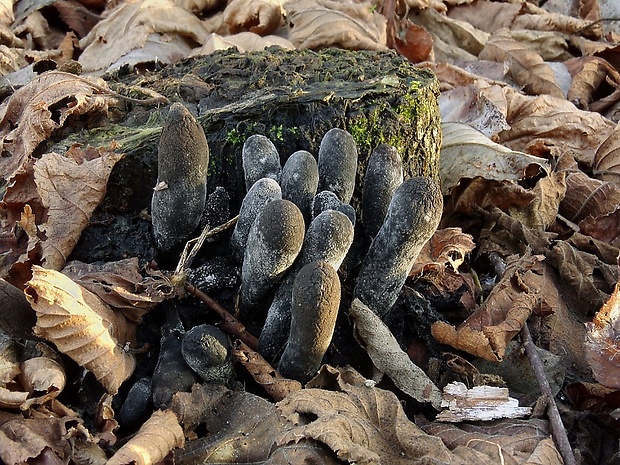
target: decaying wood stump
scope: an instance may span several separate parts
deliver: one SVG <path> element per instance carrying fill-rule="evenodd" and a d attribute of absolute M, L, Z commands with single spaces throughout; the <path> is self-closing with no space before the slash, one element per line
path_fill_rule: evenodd
<path fill-rule="evenodd" d="M 430 71 L 416 69 L 405 59 L 392 52 L 347 51 L 332 49 L 319 52 L 305 51 L 284 51 L 278 48 L 270 48 L 262 52 L 244 54 L 228 50 L 193 59 L 143 75 L 120 73 L 106 78 L 113 89 L 117 83 L 153 89 L 173 101 L 180 101 L 196 114 L 206 133 L 211 152 L 209 172 L 209 192 L 222 185 L 231 196 L 231 211 L 235 214 L 245 193 L 240 151 L 246 138 L 253 134 L 265 134 L 277 146 L 283 164 L 294 151 L 304 149 L 316 156 L 321 139 L 330 128 L 339 127 L 351 132 L 358 146 L 359 160 L 353 204 L 358 210 L 367 161 L 374 147 L 383 142 L 395 146 L 403 159 L 405 176 L 420 175 L 437 177 L 439 149 L 441 140 L 437 99 L 438 82 Z M 101 128 L 69 136 L 54 147 L 57 151 L 75 142 L 100 146 L 116 140 L 126 157 L 117 164 L 110 179 L 106 198 L 83 235 L 73 255 L 78 258 L 88 253 L 89 259 L 112 260 L 135 255 L 148 259 L 154 253 L 148 232 L 149 224 L 139 213 L 148 208 L 157 175 L 157 145 L 161 128 L 169 106 L 146 109 L 136 106 L 120 116 L 118 121 Z"/>

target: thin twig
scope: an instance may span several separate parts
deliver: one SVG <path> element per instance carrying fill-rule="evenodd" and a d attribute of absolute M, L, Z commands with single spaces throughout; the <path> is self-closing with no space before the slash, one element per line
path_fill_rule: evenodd
<path fill-rule="evenodd" d="M 244 325 L 240 322 L 215 300 L 189 283 L 185 283 L 185 290 L 196 297 L 206 304 L 209 308 L 218 314 L 222 319 L 222 328 L 230 334 L 233 335 L 242 341 L 248 346 L 254 350 L 256 350 L 258 346 L 258 342 L 257 338 L 247 331 Z"/>
<path fill-rule="evenodd" d="M 521 330 L 524 346 L 541 391 L 548 401 L 547 412 L 552 428 L 553 438 L 559 451 L 562 456 L 565 465 L 576 465 L 576 460 L 572 451 L 565 427 L 562 422 L 559 411 L 552 392 L 536 347 L 533 342 L 528 326 L 525 324 Z"/>

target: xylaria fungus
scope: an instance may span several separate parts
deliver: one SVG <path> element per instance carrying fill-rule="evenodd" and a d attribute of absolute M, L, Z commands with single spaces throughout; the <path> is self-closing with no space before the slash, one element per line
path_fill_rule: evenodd
<path fill-rule="evenodd" d="M 391 309 L 401 291 L 410 270 L 422 247 L 430 238 L 439 224 L 443 207 L 442 195 L 437 182 L 427 177 L 414 177 L 407 180 L 397 188 L 390 203 L 383 225 L 373 240 L 359 272 L 353 296 L 358 298 L 374 312 L 382 317 Z"/>
<path fill-rule="evenodd" d="M 239 304 L 241 309 L 251 308 L 257 305 L 260 301 L 279 281 L 297 257 L 303 243 L 305 228 L 303 217 L 298 207 L 288 200 L 275 200 L 266 204 L 256 218 L 250 229 L 245 250 L 241 275 L 241 286 L 239 296 Z"/>
<path fill-rule="evenodd" d="M 152 198 L 151 209 L 153 233 L 158 249 L 165 252 L 184 244 L 199 224 L 205 206 L 207 191 L 207 172 L 209 161 L 209 150 L 205 134 L 201 126 L 187 109 L 181 103 L 174 103 L 170 108 L 161 136 L 158 151 L 158 177 Z"/>
<path fill-rule="evenodd" d="M 167 314 L 167 321 L 161 329 L 161 338 L 159 358 L 152 377 L 153 403 L 155 407 L 164 409 L 168 407 L 174 394 L 179 391 L 189 392 L 192 386 L 197 380 L 195 373 L 186 363 L 183 357 L 181 349 L 182 341 L 185 331 L 176 308 L 170 307 Z"/>
<path fill-rule="evenodd" d="M 292 313 L 289 337 L 284 351 L 278 366 L 278 370 L 283 376 L 303 382 L 307 382 L 317 371 L 332 339 L 338 313 L 341 294 L 339 277 L 333 267 L 325 262 L 317 261 L 304 266 L 299 272 L 294 282 L 292 297 Z"/>
<path fill-rule="evenodd" d="M 308 152 L 304 150 L 300 150 L 293 153 L 286 162 L 282 170 L 280 183 L 282 190 L 282 197 L 295 203 L 300 209 L 307 226 L 312 218 L 312 203 L 318 187 L 318 166 L 314 157 Z"/>
<path fill-rule="evenodd" d="M 218 328 L 212 325 L 203 324 L 194 327 L 186 333 L 183 339 L 181 347 L 183 357 L 186 362 L 204 381 L 224 384 L 228 384 L 233 374 L 233 370 L 230 343 L 226 335 Z"/>
<path fill-rule="evenodd" d="M 362 208 L 361 217 L 366 235 L 371 238 L 375 237 L 382 225 L 394 192 L 403 181 L 403 169 L 401 157 L 393 146 L 381 143 L 372 153 L 369 159 L 364 178 L 362 198 Z"/>
<path fill-rule="evenodd" d="M 270 178 L 279 182 L 281 167 L 279 155 L 277 150 L 273 143 L 264 135 L 256 134 L 247 138 L 242 149 L 242 163 L 246 188 L 246 192 L 252 187 L 255 182 L 262 178 Z"/>
<path fill-rule="evenodd" d="M 267 313 L 267 317 L 260 336 L 258 350 L 264 358 L 273 362 L 281 352 L 286 343 L 290 326 L 291 314 L 291 305 L 293 284 L 297 274 L 302 267 L 314 261 L 324 261 L 328 263 L 337 271 L 340 266 L 353 242 L 354 232 L 353 226 L 347 216 L 340 212 L 332 210 L 327 210 L 318 215 L 309 225 L 298 259 L 293 266 L 287 273 L 277 290 Z"/>
<path fill-rule="evenodd" d="M 312 205 L 312 217 L 315 218 L 324 211 L 333 210 L 339 211 L 347 216 L 353 225 L 355 225 L 356 217 L 355 209 L 350 205 L 341 201 L 334 192 L 325 190 L 320 192 L 314 197 Z"/>
<path fill-rule="evenodd" d="M 344 130 L 337 128 L 332 128 L 324 135 L 319 148 L 318 161 L 319 181 L 318 192 L 326 190 L 334 192 L 343 203 L 349 203 L 353 195 L 354 189 L 358 158 L 357 147 L 351 134 Z"/>
<path fill-rule="evenodd" d="M 151 378 L 145 377 L 135 382 L 129 391 L 121 408 L 118 415 L 118 420 L 121 427 L 127 430 L 134 430 L 143 424 L 152 412 L 152 393 Z"/>
<path fill-rule="evenodd" d="M 281 200 L 282 196 L 281 189 L 278 183 L 274 180 L 270 178 L 261 178 L 252 185 L 243 200 L 240 209 L 239 216 L 230 240 L 230 244 L 232 255 L 237 263 L 242 262 L 250 229 L 256 218 L 265 205 L 274 200 Z"/>

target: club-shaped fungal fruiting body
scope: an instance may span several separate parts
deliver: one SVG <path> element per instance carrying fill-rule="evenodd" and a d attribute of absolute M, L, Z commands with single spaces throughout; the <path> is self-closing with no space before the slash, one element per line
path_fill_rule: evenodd
<path fill-rule="evenodd" d="M 241 287 L 239 295 L 239 306 L 242 311 L 252 308 L 259 304 L 261 300 L 280 280 L 299 254 L 304 239 L 305 229 L 303 217 L 298 207 L 288 200 L 273 200 L 265 205 L 256 218 L 251 227 L 249 232 L 243 260 L 241 276 Z"/>
<path fill-rule="evenodd" d="M 250 229 L 256 218 L 266 204 L 274 200 L 282 200 L 282 195 L 281 188 L 277 182 L 270 178 L 261 178 L 253 184 L 242 201 L 238 219 L 230 239 L 230 245 L 233 258 L 239 263 L 242 263 Z"/>
<path fill-rule="evenodd" d="M 227 384 L 232 377 L 233 371 L 230 342 L 225 334 L 218 328 L 212 325 L 203 324 L 194 327 L 184 335 L 181 346 L 182 355 L 187 364 L 205 381 L 210 382 L 217 382 L 221 384 Z"/>
<path fill-rule="evenodd" d="M 391 309 L 401 291 L 410 270 L 422 247 L 430 238 L 438 226 L 443 208 L 443 200 L 438 183 L 431 178 L 423 177 L 413 177 L 402 183 L 396 190 L 389 205 L 386 217 L 381 228 L 373 240 L 366 256 L 363 260 L 357 279 L 353 296 L 358 298 L 374 312 L 382 317 Z"/>
<path fill-rule="evenodd" d="M 368 162 L 363 184 L 361 221 L 363 222 L 365 232 L 368 237 L 374 238 L 383 224 L 391 200 L 395 191 L 403 182 L 403 172 L 402 161 L 396 149 L 392 146 L 385 144 L 380 144 L 372 153 Z"/>
<path fill-rule="evenodd" d="M 340 200 L 344 203 L 349 203 L 353 195 L 354 190 L 358 156 L 357 147 L 353 138 L 347 131 L 337 128 L 332 128 L 324 135 L 319 148 L 318 161 L 319 181 L 318 192 L 327 190 L 335 193 Z"/>
<path fill-rule="evenodd" d="M 292 311 L 289 337 L 277 369 L 283 376 L 303 382 L 307 382 L 317 371 L 332 339 L 337 317 L 341 294 L 339 277 L 331 265 L 322 261 L 316 261 L 304 266 L 297 275 L 294 282 L 292 296 Z"/>
<path fill-rule="evenodd" d="M 293 284 L 297 274 L 302 267 L 314 261 L 325 261 L 337 270 L 344 259 L 353 241 L 354 232 L 352 223 L 344 213 L 333 210 L 326 210 L 320 214 L 310 223 L 298 258 L 294 265 L 288 272 L 278 288 L 270 307 L 260 336 L 258 349 L 262 356 L 270 361 L 274 361 L 285 346 L 290 326 Z"/>
<path fill-rule="evenodd" d="M 280 184 L 282 188 L 282 197 L 295 203 L 300 209 L 308 226 L 312 217 L 312 209 L 313 199 L 316 193 L 319 179 L 317 162 L 313 156 L 308 152 L 304 150 L 300 150 L 293 153 L 287 160 L 282 170 Z"/>
<path fill-rule="evenodd" d="M 151 203 L 151 212 L 154 238 L 159 251 L 168 252 L 185 243 L 191 234 L 198 226 L 205 206 L 207 191 L 207 172 L 209 161 L 209 149 L 204 131 L 188 109 L 179 103 L 174 103 L 170 108 L 161 136 L 158 151 L 158 176 Z"/>
<path fill-rule="evenodd" d="M 270 178 L 276 181 L 280 180 L 281 167 L 279 155 L 277 150 L 273 143 L 264 135 L 256 134 L 246 138 L 242 151 L 242 161 L 246 190 L 247 191 L 252 187 L 255 182 L 262 178 Z"/>

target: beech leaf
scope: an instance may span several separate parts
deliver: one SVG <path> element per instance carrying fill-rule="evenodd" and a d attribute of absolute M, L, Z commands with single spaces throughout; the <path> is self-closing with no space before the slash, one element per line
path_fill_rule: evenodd
<path fill-rule="evenodd" d="M 56 71 L 50 71 L 35 77 L 26 85 L 18 90 L 0 105 L 0 151 L 4 154 L 0 159 L 0 171 L 5 179 L 12 179 L 16 172 L 26 161 L 41 142 L 47 139 L 57 129 L 63 126 L 70 115 L 81 115 L 91 112 L 106 112 L 110 96 L 100 94 L 107 90 L 107 84 L 102 79 L 78 77 L 72 74 Z M 54 117 L 51 108 L 60 113 L 60 117 Z"/>
<path fill-rule="evenodd" d="M 370 2 L 357 2 L 350 0 L 343 1 L 327 0 L 298 0 L 285 3 L 285 8 L 289 25 L 289 39 L 297 49 L 319 49 L 329 47 L 335 47 L 354 50 L 386 50 L 386 19 L 380 14 L 372 10 Z"/>
<path fill-rule="evenodd" d="M 516 181 L 524 179 L 530 174 L 538 174 L 539 169 L 549 172 L 549 163 L 544 159 L 523 153 L 514 151 L 492 141 L 478 131 L 465 124 L 459 123 L 442 123 L 443 140 L 441 148 L 440 165 L 440 177 L 444 195 L 448 195 L 454 187 L 458 185 L 462 178 L 470 178 L 481 177 L 488 179 L 501 181 L 508 180 Z"/>
<path fill-rule="evenodd" d="M 507 29 L 500 29 L 491 36 L 478 56 L 479 59 L 495 61 L 500 63 L 507 62 L 509 66 L 509 71 L 512 77 L 518 85 L 522 86 L 524 91 L 531 94 L 548 94 L 558 98 L 564 98 L 564 92 L 556 82 L 554 73 L 550 66 L 546 64 L 540 55 L 513 39 Z"/>
<path fill-rule="evenodd" d="M 107 465 L 149 465 L 161 462 L 173 449 L 181 447 L 185 444 L 185 440 L 182 429 L 175 414 L 169 410 L 157 410 L 151 416 L 142 426 L 138 431 L 127 443 L 121 447 L 107 463 Z"/>
<path fill-rule="evenodd" d="M 602 143 L 597 150 L 594 156 L 594 160 L 592 168 L 593 174 L 596 178 L 604 181 L 608 181 L 613 183 L 620 188 L 620 123 L 615 129 Z"/>
<path fill-rule="evenodd" d="M 53 270 L 48 270 L 35 265 L 33 269 L 33 277 L 27 284 L 25 291 L 27 297 L 37 314 L 37 322 L 34 330 L 35 334 L 55 344 L 61 352 L 65 353 L 82 366 L 92 372 L 110 394 L 116 394 L 120 385 L 132 374 L 136 363 L 133 357 L 120 346 L 129 340 L 124 333 L 127 329 L 123 319 L 119 319 L 109 307 L 93 294 L 80 286 L 61 273 Z"/>

